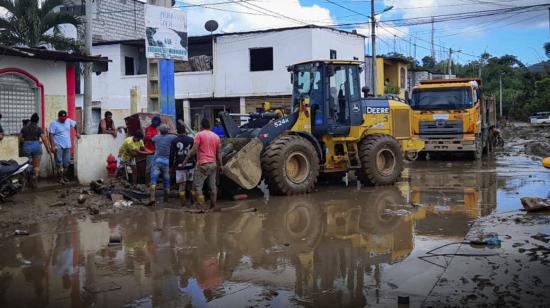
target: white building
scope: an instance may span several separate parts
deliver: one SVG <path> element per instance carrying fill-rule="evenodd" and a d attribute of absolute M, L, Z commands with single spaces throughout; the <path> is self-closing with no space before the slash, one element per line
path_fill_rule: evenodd
<path fill-rule="evenodd" d="M 317 26 L 298 27 L 235 33 L 216 34 L 209 36 L 189 37 L 189 63 L 176 63 L 175 84 L 176 109 L 178 117 L 195 124 L 197 119 L 203 116 L 211 117 L 219 111 L 225 110 L 236 113 L 252 112 L 266 100 L 275 105 L 289 105 L 292 87 L 287 67 L 292 64 L 308 60 L 333 58 L 345 60 L 355 60 L 364 59 L 365 51 L 364 37 L 358 34 Z M 112 111 L 119 126 L 124 118 L 130 114 L 130 88 L 137 87 L 140 92 L 139 110 L 145 110 L 147 105 L 147 88 L 146 63 L 143 40 L 126 40 L 124 41 L 98 42 L 94 44 L 93 53 L 108 57 L 112 62 L 108 64 L 108 70 L 93 77 L 93 99 L 97 112 L 108 110 Z M 81 106 L 82 102 L 81 96 L 76 104 Z"/>

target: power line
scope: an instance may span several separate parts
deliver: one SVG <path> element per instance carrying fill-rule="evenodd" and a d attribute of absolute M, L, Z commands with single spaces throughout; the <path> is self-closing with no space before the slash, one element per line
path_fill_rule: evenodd
<path fill-rule="evenodd" d="M 370 19 L 372 17 L 358 11 L 351 9 L 345 6 L 341 5 L 336 2 L 329 0 L 324 0 L 327 2 L 344 9 L 346 10 L 357 14 L 368 18 Z"/>
<path fill-rule="evenodd" d="M 302 20 L 296 19 L 285 15 L 254 4 L 250 3 L 243 3 L 243 1 L 240 1 L 235 3 L 239 5 L 258 12 L 263 13 L 268 12 L 272 14 L 273 15 L 265 14 L 268 16 L 274 17 L 276 18 L 290 20 L 304 25 L 308 25 L 308 23 Z M 258 9 L 253 9 L 256 8 Z"/>
<path fill-rule="evenodd" d="M 458 13 L 429 16 L 406 18 L 392 19 L 381 21 L 382 22 L 387 22 L 400 23 L 399 26 L 407 26 L 427 24 L 432 22 L 432 16 L 435 23 L 443 22 L 476 18 L 497 15 L 501 14 L 522 13 L 544 9 L 550 7 L 550 4 L 538 4 L 536 5 L 522 6 L 518 7 L 492 10 L 478 11 L 473 11 Z M 354 26 L 367 24 L 369 22 L 354 22 L 352 23 L 347 23 L 335 24 L 332 26 Z"/>

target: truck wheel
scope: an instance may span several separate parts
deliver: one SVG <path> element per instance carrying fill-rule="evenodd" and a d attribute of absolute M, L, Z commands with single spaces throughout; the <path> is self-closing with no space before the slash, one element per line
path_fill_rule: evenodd
<path fill-rule="evenodd" d="M 262 155 L 262 172 L 271 193 L 282 195 L 293 195 L 307 193 L 311 192 L 315 186 L 319 175 L 319 159 L 316 151 L 312 144 L 307 140 L 298 136 L 283 136 L 272 141 L 265 149 Z"/>
<path fill-rule="evenodd" d="M 369 135 L 360 142 L 359 147 L 362 168 L 358 170 L 357 175 L 359 179 L 363 184 L 368 186 L 381 185 L 387 185 L 394 184 L 400 178 L 403 167 L 403 159 L 400 145 L 396 139 L 388 135 Z"/>
<path fill-rule="evenodd" d="M 472 152 L 472 158 L 475 160 L 479 160 L 482 158 L 483 154 L 483 147 L 481 139 L 481 136 L 477 137 L 475 143 L 476 148 L 475 151 Z"/>

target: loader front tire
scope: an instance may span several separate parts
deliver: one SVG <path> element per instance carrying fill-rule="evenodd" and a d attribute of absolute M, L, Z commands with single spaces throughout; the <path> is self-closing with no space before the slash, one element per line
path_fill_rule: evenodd
<path fill-rule="evenodd" d="M 279 195 L 294 195 L 308 193 L 312 191 L 317 181 L 319 174 L 319 159 L 315 149 L 311 143 L 304 138 L 297 136 L 282 136 L 272 141 L 264 150 L 262 156 L 262 168 L 263 176 L 271 193 Z"/>
<path fill-rule="evenodd" d="M 399 142 L 391 136 L 387 135 L 380 135 L 370 135 L 366 137 L 360 142 L 359 146 L 361 165 L 361 169 L 358 170 L 357 175 L 359 179 L 364 185 L 368 186 L 391 185 L 398 181 L 401 176 L 403 168 L 403 156 Z"/>

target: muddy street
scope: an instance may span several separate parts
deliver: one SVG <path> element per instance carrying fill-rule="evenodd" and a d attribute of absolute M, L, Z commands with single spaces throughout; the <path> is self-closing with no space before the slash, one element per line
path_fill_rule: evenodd
<path fill-rule="evenodd" d="M 418 161 L 407 165 L 403 179 L 396 187 L 362 188 L 351 178 L 339 183 L 323 184 L 312 194 L 290 197 L 251 196 L 248 200 L 224 202 L 224 212 L 200 214 L 185 212 L 174 206 L 143 207 L 100 215 L 86 215 L 76 209 L 64 209 L 64 215 L 48 214 L 52 207 L 41 208 L 41 198 L 27 197 L 25 206 L 34 209 L 26 215 L 40 217 L 26 224 L 4 226 L 24 228 L 29 235 L 13 235 L 13 228 L 0 240 L 0 306 L 5 307 L 163 307 L 204 306 L 236 307 L 337 306 L 395 306 L 399 297 L 406 298 L 412 306 L 438 306 L 443 296 L 456 295 L 454 303 L 473 304 L 463 292 L 462 283 L 452 284 L 452 273 L 468 267 L 469 258 L 448 256 L 425 258 L 427 252 L 444 244 L 463 241 L 476 221 L 489 215 L 505 215 L 522 207 L 519 200 L 521 196 L 547 197 L 550 174 L 528 156 L 499 154 L 496 158 L 479 162 L 459 161 Z M 523 275 L 533 278 L 535 271 L 548 270 L 548 262 L 536 266 L 522 268 Z M 548 215 L 540 214 L 536 218 L 544 222 L 537 232 L 548 235 Z M 532 282 L 533 292 L 550 284 L 546 276 Z M 505 247 L 512 246 L 512 236 L 503 237 L 511 228 L 498 229 Z M 506 256 L 490 262 L 505 266 Z M 475 298 L 492 302 L 490 294 Z M 528 281 L 517 287 L 527 287 Z M 513 215 L 527 215 L 515 211 Z M 501 273 L 499 277 L 512 275 Z"/>

